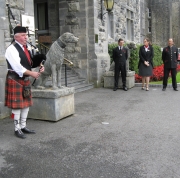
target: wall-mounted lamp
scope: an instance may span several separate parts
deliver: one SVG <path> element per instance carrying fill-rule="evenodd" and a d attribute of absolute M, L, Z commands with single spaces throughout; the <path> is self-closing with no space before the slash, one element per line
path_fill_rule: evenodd
<path fill-rule="evenodd" d="M 101 15 L 102 22 L 103 20 L 103 16 L 107 13 L 111 12 L 113 9 L 114 4 L 114 0 L 104 0 L 104 5 L 106 9 L 107 12 L 104 13 L 105 14 L 101 13 L 102 17 Z M 103 8 L 101 9 L 102 11 L 103 12 Z M 103 0 L 101 1 L 103 4 Z"/>
<path fill-rule="evenodd" d="M 114 0 L 104 0 L 104 5 L 106 9 L 108 12 L 112 11 L 114 4 Z"/>

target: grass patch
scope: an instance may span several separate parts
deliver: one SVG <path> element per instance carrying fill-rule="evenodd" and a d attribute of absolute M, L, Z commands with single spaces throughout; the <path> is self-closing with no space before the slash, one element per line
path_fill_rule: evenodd
<path fill-rule="evenodd" d="M 180 72 L 178 72 L 176 76 L 177 83 L 180 83 Z M 162 84 L 162 81 L 153 81 L 151 82 L 149 83 L 151 84 Z M 172 84 L 170 83 L 172 83 L 172 78 L 170 76 L 168 79 L 168 83 Z"/>

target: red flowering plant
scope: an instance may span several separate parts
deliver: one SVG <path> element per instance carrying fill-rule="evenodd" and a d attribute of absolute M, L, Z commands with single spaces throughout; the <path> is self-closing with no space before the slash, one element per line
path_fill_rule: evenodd
<path fill-rule="evenodd" d="M 154 81 L 162 81 L 163 80 L 164 70 L 164 64 L 161 65 L 153 68 L 153 75 L 151 76 L 151 80 Z"/>
<path fill-rule="evenodd" d="M 162 81 L 163 80 L 164 70 L 164 64 L 161 65 L 153 68 L 153 74 L 150 79 L 153 81 Z M 138 83 L 142 82 L 142 77 L 137 74 L 135 74 L 135 82 Z M 180 70 L 180 65 L 177 65 L 177 72 L 179 72 Z M 171 75 L 170 73 L 169 75 Z"/>
<path fill-rule="evenodd" d="M 177 67 L 177 72 L 179 72 L 180 70 L 180 64 L 178 64 Z"/>
<path fill-rule="evenodd" d="M 141 83 L 142 81 L 142 77 L 137 74 L 135 74 L 135 83 Z"/>

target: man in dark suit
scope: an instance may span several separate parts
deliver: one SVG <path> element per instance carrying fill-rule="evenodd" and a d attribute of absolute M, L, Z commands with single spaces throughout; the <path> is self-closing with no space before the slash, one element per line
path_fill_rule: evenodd
<path fill-rule="evenodd" d="M 115 62 L 114 79 L 114 89 L 112 90 L 116 91 L 118 87 L 118 85 L 119 73 L 121 72 L 122 81 L 123 85 L 123 90 L 126 91 L 127 91 L 126 82 L 126 61 L 128 57 L 128 53 L 127 48 L 123 47 L 124 41 L 123 39 L 119 39 L 118 42 L 118 47 L 114 48 L 113 51 L 113 61 Z"/>
<path fill-rule="evenodd" d="M 168 46 L 164 48 L 162 54 L 162 58 L 164 65 L 164 74 L 163 83 L 163 87 L 162 91 L 165 91 L 167 86 L 167 82 L 169 74 L 169 72 L 171 72 L 172 80 L 172 85 L 174 90 L 177 91 L 178 91 L 177 87 L 176 76 L 177 72 L 176 70 L 177 66 L 178 54 L 178 50 L 174 45 L 173 39 L 171 37 L 168 41 Z"/>

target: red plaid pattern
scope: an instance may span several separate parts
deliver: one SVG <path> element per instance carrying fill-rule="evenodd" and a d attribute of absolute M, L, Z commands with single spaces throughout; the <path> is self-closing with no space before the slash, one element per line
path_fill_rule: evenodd
<path fill-rule="evenodd" d="M 5 92 L 5 106 L 6 106 L 13 109 L 20 109 L 31 106 L 32 104 L 32 98 L 23 98 L 22 92 L 23 90 L 23 86 L 27 86 L 30 85 L 30 81 L 29 80 L 25 81 L 21 79 L 11 79 L 7 77 L 6 79 Z"/>

